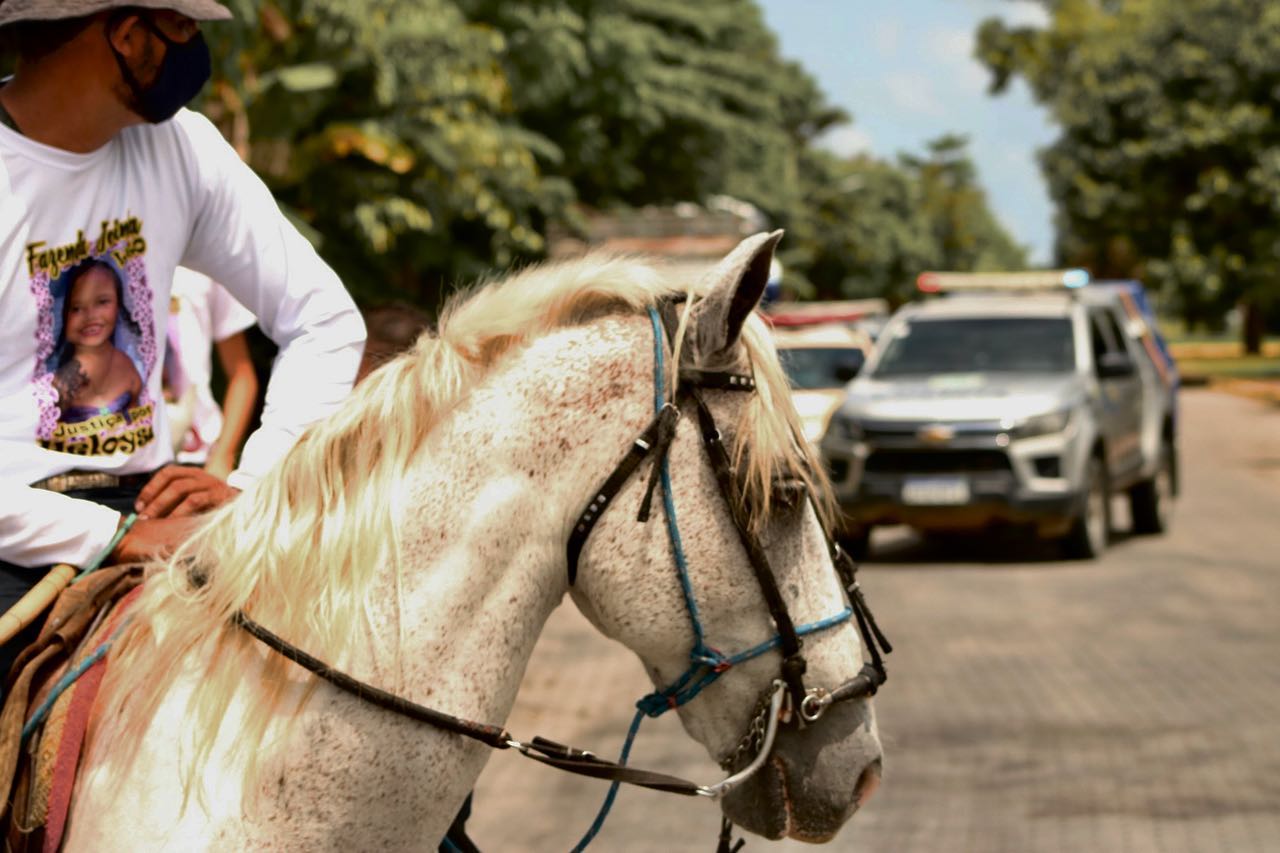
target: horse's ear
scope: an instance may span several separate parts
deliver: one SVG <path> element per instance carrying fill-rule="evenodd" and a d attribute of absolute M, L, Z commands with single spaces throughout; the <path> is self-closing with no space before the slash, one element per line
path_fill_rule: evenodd
<path fill-rule="evenodd" d="M 692 331 L 695 337 L 699 358 L 711 358 L 733 346 L 736 342 L 747 318 L 760 302 L 768 282 L 774 250 L 783 236 L 782 229 L 769 233 L 759 233 L 744 240 L 710 272 L 705 280 L 704 297 L 695 308 L 692 320 Z"/>

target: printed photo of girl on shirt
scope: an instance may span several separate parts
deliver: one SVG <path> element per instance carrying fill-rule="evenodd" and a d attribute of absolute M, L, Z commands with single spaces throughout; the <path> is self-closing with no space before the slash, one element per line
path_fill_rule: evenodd
<path fill-rule="evenodd" d="M 141 329 L 124 307 L 124 290 L 121 275 L 109 261 L 92 258 L 79 264 L 64 274 L 54 288 L 63 290 L 61 301 L 61 327 L 50 363 L 62 423 L 80 423 L 101 415 L 118 414 L 129 420 L 128 412 L 138 404 L 143 385 L 139 369 L 128 353 L 136 350 Z"/>
<path fill-rule="evenodd" d="M 45 278 L 47 318 L 42 318 L 41 355 L 35 381 L 49 390 L 40 443 L 48 449 L 85 456 L 104 456 L 134 452 L 154 439 L 154 407 L 147 391 L 147 375 L 154 365 L 154 332 L 148 333 L 151 324 L 150 295 L 140 257 L 130 258 L 121 266 L 114 252 L 91 255 L 62 269 L 56 277 Z"/>

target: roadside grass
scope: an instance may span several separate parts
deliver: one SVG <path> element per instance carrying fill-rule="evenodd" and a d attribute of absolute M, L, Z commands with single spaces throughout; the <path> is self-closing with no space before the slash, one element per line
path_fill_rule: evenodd
<path fill-rule="evenodd" d="M 1188 332 L 1178 320 L 1161 319 L 1159 325 L 1177 364 L 1182 383 L 1185 387 L 1208 386 L 1237 395 L 1265 400 L 1280 405 L 1280 337 L 1269 336 L 1264 339 L 1261 355 L 1245 356 L 1238 331 L 1213 333 L 1199 330 Z"/>
<path fill-rule="evenodd" d="M 1200 328 L 1188 330 L 1182 322 L 1176 318 L 1162 317 L 1157 320 L 1157 325 L 1162 335 L 1170 345 L 1211 343 L 1216 344 L 1239 344 L 1242 337 L 1238 329 L 1211 331 Z M 1264 341 L 1269 344 L 1280 344 L 1280 335 L 1267 334 Z"/>
<path fill-rule="evenodd" d="M 1261 356 L 1246 356 L 1240 343 L 1232 341 L 1171 342 L 1169 346 L 1174 358 L 1180 361 L 1187 360 L 1236 360 L 1275 359 L 1280 358 L 1280 341 L 1264 341 Z"/>
<path fill-rule="evenodd" d="M 1214 358 L 1176 358 L 1179 372 L 1188 383 L 1193 383 L 1198 380 L 1207 382 L 1216 379 L 1253 379 L 1257 380 L 1280 379 L 1280 357 L 1258 356 L 1234 356 Z"/>
<path fill-rule="evenodd" d="M 1254 356 L 1245 355 L 1238 339 L 1205 337 L 1172 339 L 1169 345 L 1184 381 L 1187 385 L 1204 384 L 1217 381 L 1241 379 L 1263 381 L 1280 380 L 1280 340 L 1270 339 L 1264 342 L 1262 354 Z"/>

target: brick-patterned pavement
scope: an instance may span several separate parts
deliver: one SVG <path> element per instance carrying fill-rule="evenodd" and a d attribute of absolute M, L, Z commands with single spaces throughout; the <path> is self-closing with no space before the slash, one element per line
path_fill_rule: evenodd
<path fill-rule="evenodd" d="M 877 613 L 896 643 L 889 683 L 877 701 L 886 753 L 886 780 L 875 798 L 828 848 L 843 851 L 1133 851 L 1280 851 L 1280 409 L 1210 391 L 1184 393 L 1183 456 L 1184 492 L 1170 536 L 1121 539 L 1095 564 L 1057 562 L 1049 548 L 1021 539 L 923 541 L 897 530 L 880 533 L 863 581 Z M 647 688 L 640 666 L 626 651 L 601 639 L 567 602 L 552 618 L 529 670 L 510 728 L 519 735 L 541 734 L 616 755 L 636 697 Z M 478 785 L 473 835 L 485 851 L 560 851 L 569 849 L 589 823 L 605 787 L 502 754 L 493 757 Z M 606 851 L 713 851 L 719 815 L 710 803 L 625 789 L 595 848 Z M 645 723 L 633 761 L 644 766 L 711 781 L 718 771 L 671 717 Z M 749 839 L 746 853 L 800 850 L 802 844 Z"/>

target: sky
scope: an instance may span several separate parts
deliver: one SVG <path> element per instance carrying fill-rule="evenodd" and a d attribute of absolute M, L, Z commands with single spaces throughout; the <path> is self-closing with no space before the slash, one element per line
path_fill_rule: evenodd
<path fill-rule="evenodd" d="M 1052 260 L 1052 209 L 1036 159 L 1036 151 L 1057 136 L 1046 112 L 1035 104 L 1021 80 L 1000 96 L 987 95 L 989 74 L 972 55 L 977 27 L 984 18 L 998 15 L 1012 23 L 1043 24 L 1048 19 L 1039 4 L 1015 0 L 760 0 L 768 24 L 778 35 L 783 55 L 804 65 L 816 79 L 830 102 L 853 114 L 853 125 L 835 129 L 822 143 L 840 153 L 868 152 L 890 159 L 900 152 L 923 153 L 927 141 L 952 132 L 969 136 L 971 154 L 996 215 L 1018 242 L 1030 248 L 1030 260 L 1040 265 Z"/>

